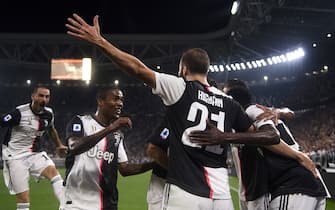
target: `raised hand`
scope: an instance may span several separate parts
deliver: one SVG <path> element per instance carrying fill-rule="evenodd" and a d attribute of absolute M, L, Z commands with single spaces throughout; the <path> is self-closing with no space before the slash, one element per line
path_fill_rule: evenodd
<path fill-rule="evenodd" d="M 272 120 L 276 126 L 277 124 L 278 126 L 279 113 L 276 109 L 268 107 L 258 104 L 256 104 L 256 107 L 264 111 L 264 112 L 256 117 L 257 122 L 258 121 L 265 120 Z"/>
<path fill-rule="evenodd" d="M 96 43 L 104 39 L 100 33 L 99 19 L 99 15 L 95 15 L 93 19 L 93 26 L 88 24 L 85 20 L 78 15 L 74 13 L 72 17 L 67 18 L 68 23 L 64 25 L 68 28 L 67 34 L 68 34 L 75 37 L 92 43 Z"/>

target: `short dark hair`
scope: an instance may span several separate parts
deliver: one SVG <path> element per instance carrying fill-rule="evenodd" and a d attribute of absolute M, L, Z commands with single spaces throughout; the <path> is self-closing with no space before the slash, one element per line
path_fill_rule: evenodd
<path fill-rule="evenodd" d="M 210 60 L 208 55 L 206 51 L 200 48 L 193 48 L 184 52 L 181 58 L 181 60 L 182 64 L 186 66 L 190 71 L 192 73 L 208 74 L 207 73 L 209 68 Z"/>
<path fill-rule="evenodd" d="M 248 107 L 251 103 L 252 101 L 252 97 L 250 92 L 248 88 L 240 86 L 234 86 L 236 87 L 231 87 L 227 94 L 233 97 L 233 99 L 240 103 L 240 104 L 244 109 Z"/>
<path fill-rule="evenodd" d="M 101 100 L 105 100 L 110 92 L 117 91 L 118 91 L 121 89 L 115 86 L 111 86 L 111 87 L 102 88 L 97 91 L 96 99 L 99 100 L 99 99 Z"/>
<path fill-rule="evenodd" d="M 248 90 L 248 87 L 246 83 L 242 80 L 238 79 L 231 79 L 227 81 L 224 85 L 224 87 L 231 89 L 231 88 L 240 87 L 247 88 Z"/>
<path fill-rule="evenodd" d="M 46 89 L 50 90 L 49 86 L 48 88 L 47 85 L 42 84 L 38 84 L 35 86 L 34 87 L 32 90 L 32 94 L 38 93 L 37 92 L 37 90 L 40 88 Z"/>

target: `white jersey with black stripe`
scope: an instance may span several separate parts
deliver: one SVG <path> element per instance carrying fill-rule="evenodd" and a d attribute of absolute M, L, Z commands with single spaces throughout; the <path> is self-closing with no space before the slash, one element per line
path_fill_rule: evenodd
<path fill-rule="evenodd" d="M 43 111 L 39 113 L 34 113 L 31 108 L 31 104 L 30 103 L 18 106 L 14 111 L 6 113 L 1 119 L 1 123 L 3 127 L 8 127 L 9 129 L 5 139 L 3 143 L 2 152 L 4 160 L 17 159 L 26 156 L 35 152 L 39 152 L 39 141 L 40 137 L 44 134 L 47 128 L 54 127 L 54 117 L 52 109 L 46 106 Z"/>

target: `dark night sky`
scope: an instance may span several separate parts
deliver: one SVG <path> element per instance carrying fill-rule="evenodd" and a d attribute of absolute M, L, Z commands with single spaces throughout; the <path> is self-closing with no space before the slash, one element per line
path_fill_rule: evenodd
<path fill-rule="evenodd" d="M 75 12 L 83 16 L 91 23 L 94 15 L 99 14 L 101 18 L 102 30 L 103 33 L 177 33 L 185 34 L 190 33 L 203 33 L 215 31 L 223 28 L 228 22 L 232 0 L 172 0 L 168 1 L 150 0 L 96 0 L 92 1 L 84 0 L 47 0 L 41 1 L 31 0 L 21 1 L 22 2 L 14 1 L 7 2 L 0 10 L 1 25 L 0 29 L 0 33 L 65 33 L 66 30 L 64 25 L 68 16 Z"/>

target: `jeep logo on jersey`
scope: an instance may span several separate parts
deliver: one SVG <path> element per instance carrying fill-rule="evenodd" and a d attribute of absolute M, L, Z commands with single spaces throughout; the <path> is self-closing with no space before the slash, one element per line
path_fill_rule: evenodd
<path fill-rule="evenodd" d="M 2 119 L 6 122 L 7 122 L 12 119 L 12 116 L 9 114 L 8 114 Z"/>
<path fill-rule="evenodd" d="M 108 162 L 109 165 L 113 160 L 114 158 L 114 153 L 106 151 L 107 152 L 104 152 L 100 150 L 99 151 L 97 146 L 96 146 L 94 147 L 87 152 L 88 157 L 92 158 L 103 159 Z"/>

